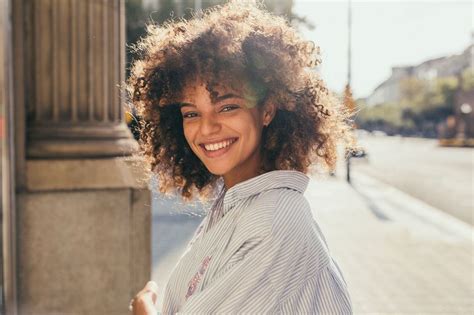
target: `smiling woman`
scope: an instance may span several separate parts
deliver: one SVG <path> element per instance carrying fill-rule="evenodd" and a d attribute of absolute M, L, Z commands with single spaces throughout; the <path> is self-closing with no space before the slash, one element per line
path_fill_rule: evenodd
<path fill-rule="evenodd" d="M 159 27 L 150 24 L 148 34 L 136 47 L 143 58 L 134 62 L 128 84 L 128 90 L 142 122 L 140 140 L 143 154 L 150 164 L 150 170 L 158 176 L 160 191 L 164 193 L 176 190 L 187 200 L 197 197 L 214 200 L 211 207 L 172 274 L 165 291 L 163 313 L 289 313 L 351 313 L 351 303 L 343 276 L 329 252 L 325 239 L 311 214 L 311 209 L 303 194 L 308 184 L 310 167 L 333 169 L 336 161 L 336 147 L 338 140 L 349 140 L 346 114 L 313 70 L 319 62 L 318 48 L 311 42 L 306 41 L 280 17 L 274 16 L 250 1 L 231 1 L 225 5 L 217 7 L 192 20 L 172 22 Z M 137 305 L 147 305 L 151 300 L 145 288 L 136 297 Z M 135 314 L 150 314 L 136 310 Z"/>
<path fill-rule="evenodd" d="M 186 200 L 197 196 L 205 200 L 213 195 L 221 174 L 213 174 L 185 138 L 182 127 L 189 125 L 188 118 L 194 117 L 205 122 L 209 115 L 196 111 L 185 116 L 180 115 L 180 105 L 188 95 L 185 85 L 191 90 L 199 80 L 209 93 L 209 99 L 217 104 L 225 91 L 218 95 L 218 89 L 234 91 L 240 98 L 240 107 L 261 109 L 265 105 L 275 106 L 274 120 L 262 130 L 260 147 L 261 159 L 261 173 L 281 169 L 307 172 L 310 165 L 333 168 L 336 160 L 336 142 L 340 139 L 347 139 L 346 115 L 335 98 L 330 94 L 322 81 L 313 70 L 320 61 L 318 53 L 319 49 L 314 43 L 303 40 L 282 18 L 274 16 L 247 3 L 230 2 L 226 6 L 209 10 L 203 14 L 202 18 L 165 24 L 161 27 L 148 25 L 148 35 L 136 45 L 137 54 L 144 56 L 132 64 L 128 90 L 142 122 L 141 141 L 144 155 L 159 178 L 161 192 L 168 193 L 177 188 Z M 214 134 L 199 138 L 203 141 L 220 139 L 222 135 Z"/>

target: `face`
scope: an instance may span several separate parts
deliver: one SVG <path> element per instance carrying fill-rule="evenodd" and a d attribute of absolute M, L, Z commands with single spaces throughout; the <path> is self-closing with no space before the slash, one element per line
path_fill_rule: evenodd
<path fill-rule="evenodd" d="M 258 170 L 260 159 L 260 148 L 262 131 L 264 124 L 268 124 L 272 116 L 256 106 L 256 101 L 251 92 L 237 91 L 227 88 L 215 89 L 218 94 L 217 98 L 213 101 L 204 84 L 199 81 L 187 85 L 184 90 L 183 97 L 181 101 L 181 112 L 183 119 L 183 126 L 185 138 L 193 151 L 211 173 L 229 178 L 238 181 L 238 177 L 250 177 Z"/>

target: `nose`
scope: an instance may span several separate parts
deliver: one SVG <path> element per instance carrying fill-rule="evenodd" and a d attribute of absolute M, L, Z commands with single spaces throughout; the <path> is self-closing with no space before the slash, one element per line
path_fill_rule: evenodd
<path fill-rule="evenodd" d="M 201 122 L 200 129 L 201 135 L 206 136 L 208 136 L 219 132 L 221 128 L 220 122 L 218 120 L 214 115 L 210 115 L 206 116 L 203 115 Z"/>

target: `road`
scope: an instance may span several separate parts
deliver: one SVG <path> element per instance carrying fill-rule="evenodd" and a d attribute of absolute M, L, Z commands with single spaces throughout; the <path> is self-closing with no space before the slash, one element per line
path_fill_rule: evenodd
<path fill-rule="evenodd" d="M 368 159 L 353 159 L 352 168 L 352 176 L 356 181 L 358 172 L 362 172 L 397 188 L 473 226 L 473 219 L 474 199 L 473 195 L 474 155 L 474 149 L 466 148 L 455 148 L 439 147 L 436 140 L 414 138 L 365 136 L 359 139 L 359 144 L 363 146 L 368 153 Z"/>

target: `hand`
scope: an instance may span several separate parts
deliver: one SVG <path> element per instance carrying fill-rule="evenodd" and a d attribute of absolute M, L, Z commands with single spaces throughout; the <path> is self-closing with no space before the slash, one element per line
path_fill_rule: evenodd
<path fill-rule="evenodd" d="M 132 300 L 130 304 L 133 308 L 133 315 L 156 315 L 157 313 L 155 306 L 157 300 L 158 292 L 158 288 L 157 284 L 153 281 L 149 281 L 145 286 Z"/>

